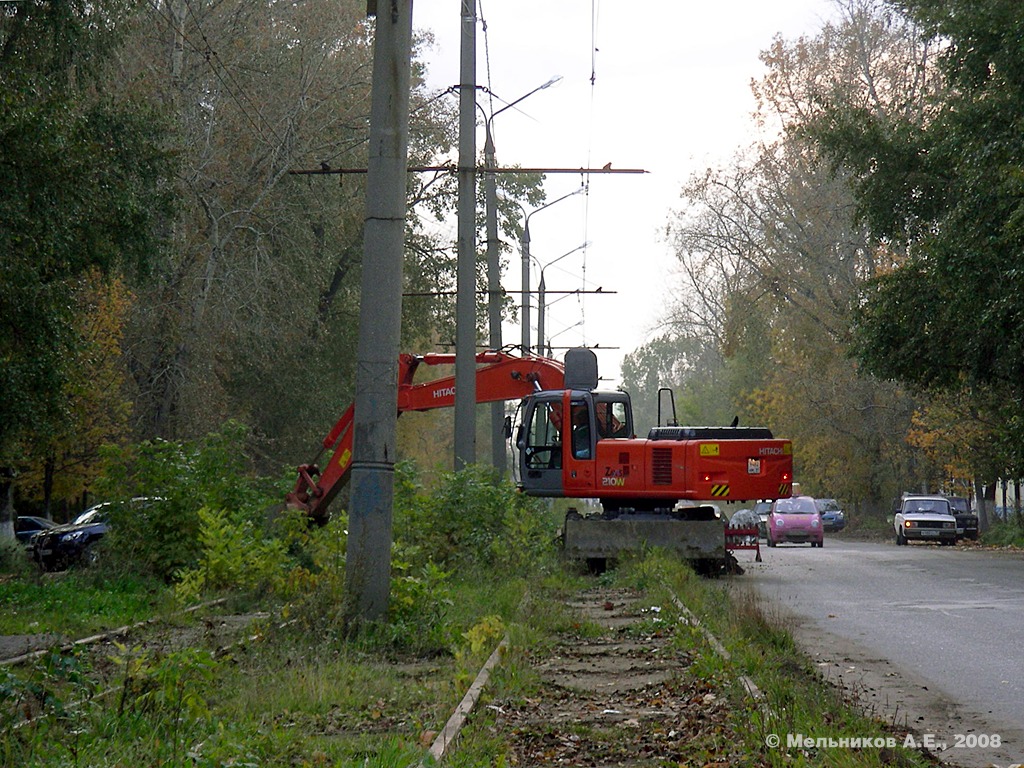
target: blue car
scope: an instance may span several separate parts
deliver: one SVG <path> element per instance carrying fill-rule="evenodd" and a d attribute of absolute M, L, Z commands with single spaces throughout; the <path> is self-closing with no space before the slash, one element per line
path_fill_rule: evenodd
<path fill-rule="evenodd" d="M 843 530 L 846 524 L 845 515 L 843 509 L 835 499 L 820 498 L 815 500 L 815 504 L 818 509 L 822 522 L 824 531 L 829 532 L 835 532 Z"/>
<path fill-rule="evenodd" d="M 56 524 L 52 521 L 45 518 L 34 516 L 17 516 L 15 523 L 15 533 L 17 541 L 27 547 L 29 546 L 33 537 L 41 531 L 54 527 Z"/>
<path fill-rule="evenodd" d="M 108 532 L 107 512 L 110 505 L 105 502 L 89 509 L 77 517 L 72 523 L 55 526 L 39 533 L 31 539 L 32 556 L 41 568 L 48 571 L 65 569 L 69 566 L 80 563 L 88 564 L 94 559 L 96 551 L 93 547 Z"/>

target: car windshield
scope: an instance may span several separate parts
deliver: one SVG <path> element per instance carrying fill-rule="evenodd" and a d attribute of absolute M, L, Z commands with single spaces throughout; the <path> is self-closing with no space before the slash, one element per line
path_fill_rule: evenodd
<path fill-rule="evenodd" d="M 817 510 L 813 500 L 808 498 L 792 498 L 790 499 L 780 499 L 775 504 L 775 512 L 782 514 L 814 514 Z"/>
<path fill-rule="evenodd" d="M 75 525 L 95 523 L 102 520 L 101 514 L 103 510 L 103 505 L 89 509 L 74 520 Z"/>
<path fill-rule="evenodd" d="M 815 502 L 820 512 L 834 512 L 841 511 L 841 508 L 837 501 L 833 499 L 819 499 Z"/>
<path fill-rule="evenodd" d="M 906 503 L 905 507 L 905 511 L 909 513 L 926 513 L 947 515 L 951 514 L 950 508 L 947 502 L 939 500 L 911 500 Z"/>

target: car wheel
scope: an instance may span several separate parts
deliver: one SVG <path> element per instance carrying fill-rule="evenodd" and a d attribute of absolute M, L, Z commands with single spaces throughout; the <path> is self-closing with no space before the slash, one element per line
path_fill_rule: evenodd
<path fill-rule="evenodd" d="M 907 540 L 903 534 L 902 529 L 896 529 L 896 543 L 899 547 L 907 544 Z"/>

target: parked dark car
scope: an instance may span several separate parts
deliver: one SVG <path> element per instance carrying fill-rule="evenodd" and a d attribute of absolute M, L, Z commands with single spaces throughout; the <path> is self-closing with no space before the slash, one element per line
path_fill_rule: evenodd
<path fill-rule="evenodd" d="M 38 534 L 32 539 L 31 548 L 33 557 L 43 570 L 62 570 L 77 563 L 89 563 L 96 557 L 95 545 L 108 531 L 107 515 L 111 503 L 105 502 L 94 506 L 82 513 L 71 523 L 55 526 Z"/>
<path fill-rule="evenodd" d="M 18 542 L 26 546 L 29 546 L 33 537 L 39 532 L 54 527 L 56 524 L 49 519 L 35 516 L 17 516 L 15 523 L 15 535 Z"/>
<path fill-rule="evenodd" d="M 969 499 L 962 497 L 947 497 L 957 522 L 957 539 L 967 538 L 976 541 L 979 537 L 979 517 L 971 511 Z"/>
<path fill-rule="evenodd" d="M 840 504 L 834 499 L 822 498 L 816 498 L 815 503 L 820 514 L 824 532 L 837 532 L 843 530 L 846 525 L 845 514 Z"/>

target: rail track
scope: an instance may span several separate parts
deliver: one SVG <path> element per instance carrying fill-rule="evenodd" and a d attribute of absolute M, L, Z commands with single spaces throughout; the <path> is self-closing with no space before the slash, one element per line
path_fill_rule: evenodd
<path fill-rule="evenodd" d="M 224 597 L 191 606 L 165 616 L 153 617 L 109 630 L 72 640 L 47 635 L 31 640 L 20 639 L 0 645 L 0 669 L 16 670 L 33 662 L 46 665 L 46 657 L 77 659 L 77 665 L 90 670 L 92 677 L 87 695 L 70 698 L 60 706 L 63 711 L 72 711 L 89 702 L 109 696 L 124 687 L 123 668 L 112 660 L 120 656 L 124 663 L 147 654 L 163 654 L 184 649 L 205 649 L 216 655 L 251 639 L 247 631 L 255 622 L 272 618 L 266 613 L 237 614 L 216 612 L 228 603 Z M 41 692 L 35 700 L 23 698 L 17 702 L 17 714 L 10 718 L 13 727 L 18 728 L 46 715 L 47 698 L 62 694 L 60 682 L 54 682 L 54 689 Z M 38 646 L 28 650 L 11 652 L 20 642 Z"/>

